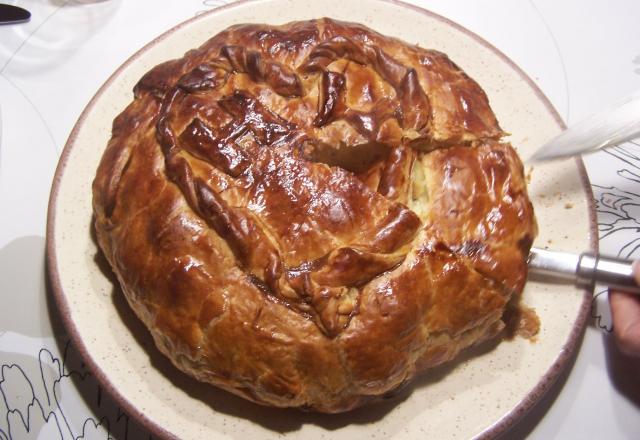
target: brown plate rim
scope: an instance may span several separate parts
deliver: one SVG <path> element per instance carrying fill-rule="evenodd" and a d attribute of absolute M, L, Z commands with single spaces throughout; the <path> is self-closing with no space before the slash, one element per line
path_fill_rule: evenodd
<path fill-rule="evenodd" d="M 210 15 L 250 3 L 257 3 L 265 0 L 239 0 L 210 10 L 187 20 L 168 30 L 138 50 L 113 73 L 100 88 L 86 106 L 72 130 L 61 154 L 54 176 L 48 206 L 46 230 L 46 264 L 52 292 L 64 326 L 77 350 L 86 363 L 90 371 L 104 388 L 124 410 L 155 436 L 166 439 L 178 439 L 176 436 L 149 418 L 131 402 L 121 394 L 105 373 L 89 354 L 86 346 L 71 317 L 70 308 L 60 282 L 56 250 L 55 231 L 55 222 L 59 185 L 80 129 L 88 115 L 93 109 L 97 101 L 121 73 L 125 69 L 153 46 L 205 15 Z M 592 298 L 591 292 L 585 290 L 579 312 L 568 338 L 556 359 L 540 380 L 523 398 L 518 404 L 476 437 L 481 439 L 494 438 L 506 432 L 514 426 L 537 404 L 556 381 L 564 369 L 568 367 L 585 329 Z M 398 0 L 375 0 L 380 2 L 406 8 L 440 21 L 465 34 L 490 50 L 511 67 L 532 89 L 561 128 L 565 129 L 566 125 L 554 107 L 535 82 L 513 61 L 493 45 L 476 34 L 447 18 L 426 9 Z M 582 186 L 588 198 L 590 233 L 590 251 L 598 251 L 597 220 L 593 193 L 583 161 L 579 156 L 574 159 L 578 168 Z"/>

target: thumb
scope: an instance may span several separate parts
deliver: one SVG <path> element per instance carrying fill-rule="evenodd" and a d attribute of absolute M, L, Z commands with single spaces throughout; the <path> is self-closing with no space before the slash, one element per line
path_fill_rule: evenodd
<path fill-rule="evenodd" d="M 613 330 L 615 339 L 620 351 L 630 356 L 640 357 L 640 295 L 612 290 L 609 294 L 609 299 L 613 322 Z M 639 261 L 635 261 L 633 265 L 634 279 L 640 286 L 640 265 Z"/>

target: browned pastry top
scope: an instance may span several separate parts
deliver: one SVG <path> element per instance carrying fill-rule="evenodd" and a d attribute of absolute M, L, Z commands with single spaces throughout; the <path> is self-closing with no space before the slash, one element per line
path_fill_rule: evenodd
<path fill-rule="evenodd" d="M 229 28 L 183 57 L 155 67 L 136 84 L 134 101 L 114 121 L 113 134 L 97 172 L 93 188 L 96 231 L 100 245 L 118 277 L 129 303 L 151 332 L 159 348 L 183 371 L 257 402 L 279 406 L 298 406 L 331 412 L 347 410 L 398 387 L 423 369 L 451 359 L 462 349 L 501 331 L 504 308 L 522 290 L 526 276 L 526 257 L 537 230 L 520 162 L 512 147 L 500 140 L 503 134 L 481 88 L 443 54 L 384 37 L 361 25 L 323 19 L 277 26 L 245 24 Z"/>

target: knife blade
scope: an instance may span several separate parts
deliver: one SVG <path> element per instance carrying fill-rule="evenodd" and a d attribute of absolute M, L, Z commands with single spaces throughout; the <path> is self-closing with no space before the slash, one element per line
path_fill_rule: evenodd
<path fill-rule="evenodd" d="M 529 255 L 528 262 L 530 273 L 571 281 L 581 287 L 592 288 L 596 282 L 606 285 L 611 288 L 637 294 L 640 294 L 640 287 L 636 282 L 633 275 L 634 261 L 617 258 L 602 256 L 596 253 L 589 253 L 575 254 L 571 253 L 532 248 Z"/>
<path fill-rule="evenodd" d="M 616 145 L 640 136 L 640 89 L 620 102 L 571 126 L 560 134 L 543 145 L 531 156 L 528 162 L 536 162 L 577 155 L 589 151 Z"/>
<path fill-rule="evenodd" d="M 17 6 L 5 4 L 0 4 L 0 24 L 14 24 L 28 22 L 31 17 L 31 13 L 25 9 Z"/>

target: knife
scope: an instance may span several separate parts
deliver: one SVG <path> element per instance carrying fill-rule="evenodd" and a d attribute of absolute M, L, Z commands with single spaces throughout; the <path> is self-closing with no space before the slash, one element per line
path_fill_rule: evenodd
<path fill-rule="evenodd" d="M 640 135 L 640 89 L 622 101 L 573 125 L 545 144 L 532 155 L 528 162 L 532 162 L 548 160 L 576 155 L 589 151 L 619 144 L 632 139 Z"/>
<path fill-rule="evenodd" d="M 4 4 L 0 4 L 0 24 L 13 24 L 27 22 L 30 20 L 31 16 L 30 12 L 22 8 L 12 5 Z"/>
<path fill-rule="evenodd" d="M 571 253 L 545 250 L 537 248 L 532 248 L 528 260 L 529 272 L 553 278 L 571 281 L 579 286 L 591 289 L 597 281 L 611 288 L 636 294 L 640 294 L 640 288 L 633 275 L 635 262 L 618 258 L 607 257 L 592 253 L 575 254 Z"/>

